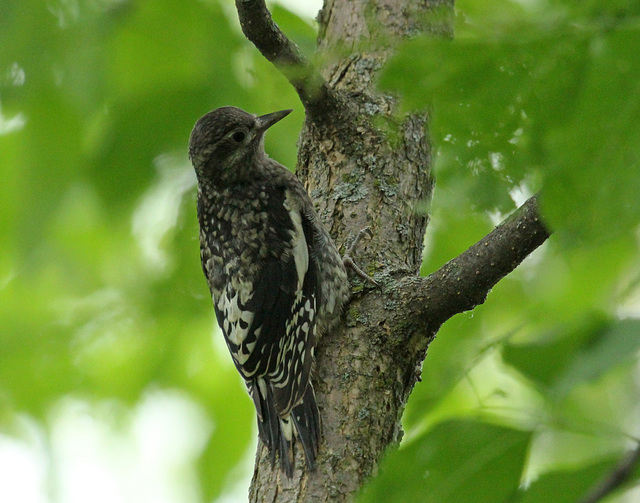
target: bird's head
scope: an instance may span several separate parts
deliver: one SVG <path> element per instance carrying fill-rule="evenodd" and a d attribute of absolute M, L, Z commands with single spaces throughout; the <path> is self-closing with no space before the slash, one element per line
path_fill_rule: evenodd
<path fill-rule="evenodd" d="M 209 112 L 198 120 L 191 134 L 189 144 L 189 155 L 199 180 L 205 179 L 213 183 L 248 178 L 256 175 L 254 166 L 266 155 L 264 151 L 263 138 L 265 131 L 271 126 L 289 114 L 293 110 L 284 110 L 261 116 L 250 114 L 241 109 L 234 107 L 222 107 Z"/>

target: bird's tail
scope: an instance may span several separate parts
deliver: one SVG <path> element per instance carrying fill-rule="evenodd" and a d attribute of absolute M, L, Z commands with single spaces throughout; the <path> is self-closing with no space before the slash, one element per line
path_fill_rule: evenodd
<path fill-rule="evenodd" d="M 267 446 L 270 453 L 272 466 L 275 466 L 276 452 L 280 460 L 281 469 L 290 479 L 293 475 L 294 463 L 293 447 L 296 437 L 302 445 L 309 470 L 314 470 L 320 435 L 320 420 L 313 386 L 309 382 L 302 400 L 291 411 L 288 415 L 281 417 L 277 412 L 274 406 L 273 391 L 269 382 L 261 377 L 247 384 L 257 411 L 258 426 L 260 439 Z"/>

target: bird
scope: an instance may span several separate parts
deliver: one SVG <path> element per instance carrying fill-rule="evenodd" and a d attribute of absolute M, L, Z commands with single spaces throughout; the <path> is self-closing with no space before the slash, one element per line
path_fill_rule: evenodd
<path fill-rule="evenodd" d="M 350 291 L 343 259 L 322 223 L 304 186 L 293 173 L 267 155 L 264 146 L 265 131 L 288 115 L 293 110 L 284 110 L 258 116 L 235 107 L 226 106 L 210 111 L 196 122 L 189 139 L 189 156 L 197 176 L 197 209 L 201 263 L 211 294 L 217 320 L 236 368 L 244 380 L 256 409 L 259 437 L 269 451 L 272 468 L 279 457 L 281 470 L 291 479 L 294 469 L 294 444 L 299 440 L 309 471 L 315 469 L 321 433 L 321 421 L 313 385 L 315 369 L 315 348 L 319 337 L 331 330 L 338 324 Z"/>

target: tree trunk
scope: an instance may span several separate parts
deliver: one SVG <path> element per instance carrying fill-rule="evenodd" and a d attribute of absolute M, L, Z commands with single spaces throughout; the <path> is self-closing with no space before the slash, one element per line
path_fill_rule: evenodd
<path fill-rule="evenodd" d="M 492 232 L 477 250 L 471 249 L 428 278 L 419 278 L 424 234 L 429 219 L 425 209 L 433 191 L 432 156 L 426 116 L 416 114 L 397 119 L 395 97 L 381 94 L 375 90 L 376 74 L 393 52 L 393 46 L 404 38 L 426 32 L 451 36 L 447 15 L 427 16 L 436 8 L 451 14 L 454 0 L 327 0 L 318 18 L 320 26 L 318 44 L 325 66 L 316 71 L 273 24 L 262 0 L 235 0 L 246 36 L 286 75 L 299 94 L 308 114 L 299 142 L 298 176 L 304 181 L 320 215 L 338 245 L 344 249 L 360 230 L 369 227 L 374 237 L 360 243 L 354 260 L 381 284 L 380 290 L 352 276 L 352 298 L 340 328 L 322 336 L 317 349 L 317 375 L 314 382 L 323 426 L 316 472 L 307 473 L 300 448 L 296 453 L 296 472 L 290 481 L 276 467 L 272 469 L 267 450 L 259 445 L 250 493 L 251 502 L 350 501 L 377 466 L 386 448 L 399 442 L 402 436 L 401 417 L 408 397 L 418 377 L 429 343 L 445 319 L 482 302 L 490 288 L 549 235 L 537 218 L 537 204 L 533 198 L 518 216 Z"/>
<path fill-rule="evenodd" d="M 319 15 L 320 29 L 318 46 L 330 58 L 321 74 L 343 104 L 339 113 L 324 115 L 321 121 L 308 118 L 299 140 L 298 174 L 305 182 L 319 213 L 339 245 L 344 245 L 366 226 L 372 230 L 373 239 L 361 241 L 355 261 L 382 282 L 384 291 L 394 286 L 394 278 L 418 274 L 427 215 L 415 210 L 419 204 L 429 200 L 432 191 L 431 156 L 426 117 L 413 115 L 400 123 L 394 118 L 395 102 L 392 97 L 379 95 L 374 88 L 375 75 L 390 54 L 390 47 L 375 47 L 376 40 L 416 33 L 414 18 L 434 2 L 410 0 L 365 1 L 329 0 Z M 387 313 L 396 308 L 389 298 L 358 280 L 353 281 L 355 291 L 341 328 L 323 336 L 317 349 L 318 375 L 315 386 L 323 425 L 323 436 L 316 473 L 298 472 L 291 483 L 271 466 L 265 449 L 259 449 L 250 501 L 344 501 L 350 499 L 376 467 L 386 447 L 400 440 L 402 432 L 400 421 L 407 397 L 416 380 L 430 335 L 421 330 L 415 332 L 417 344 L 408 351 L 408 331 L 387 325 Z M 341 58 L 330 57 L 345 47 L 350 48 Z M 305 465 L 298 449 L 297 466 L 299 470 Z"/>

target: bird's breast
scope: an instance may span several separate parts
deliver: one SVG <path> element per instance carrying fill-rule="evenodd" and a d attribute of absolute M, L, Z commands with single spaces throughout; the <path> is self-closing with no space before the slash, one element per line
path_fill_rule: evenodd
<path fill-rule="evenodd" d="M 207 275 L 220 275 L 222 281 L 238 274 L 249 280 L 259 272 L 261 260 L 269 255 L 270 234 L 274 232 L 269 223 L 269 215 L 266 210 L 268 202 L 265 191 L 249 191 L 241 194 L 243 198 L 225 191 L 217 196 L 211 197 L 203 206 L 204 211 L 199 214 L 201 231 L 200 236 L 203 266 Z"/>

